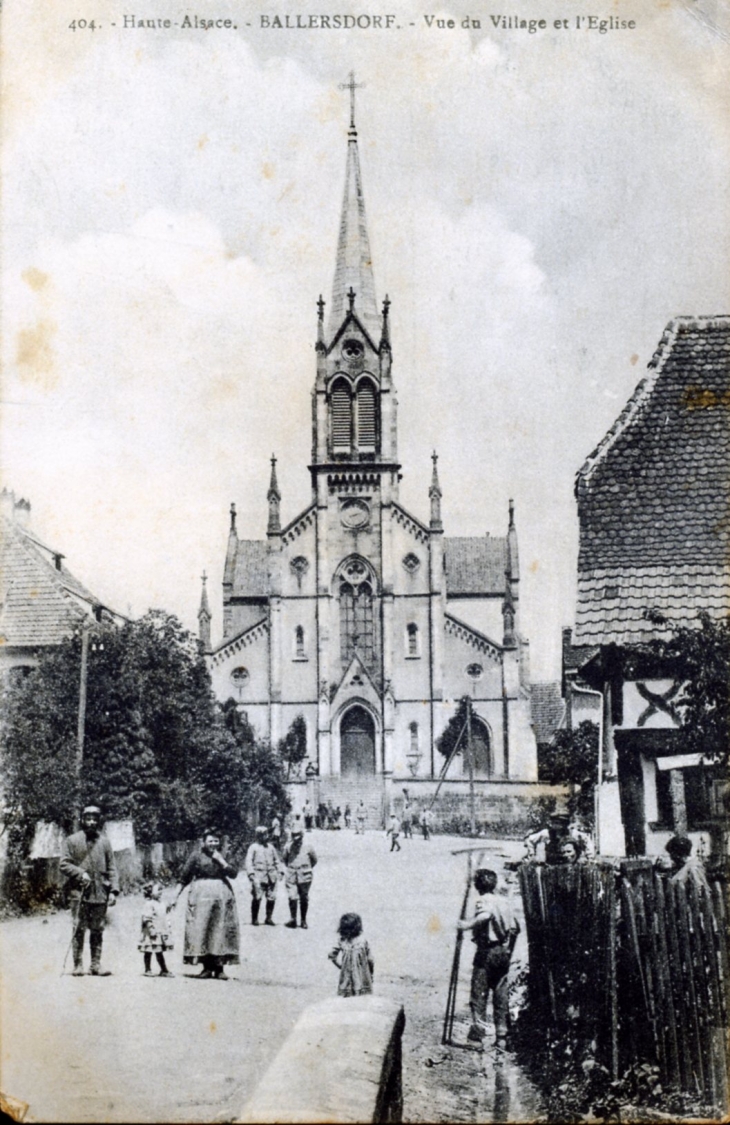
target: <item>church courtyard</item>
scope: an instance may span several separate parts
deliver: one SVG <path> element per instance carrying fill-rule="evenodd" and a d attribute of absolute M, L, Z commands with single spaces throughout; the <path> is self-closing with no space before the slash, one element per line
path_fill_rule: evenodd
<path fill-rule="evenodd" d="M 478 1122 L 534 1119 L 540 1112 L 538 1095 L 508 1055 L 497 1055 L 489 1042 L 484 1054 L 441 1046 L 441 1029 L 454 945 L 455 926 L 465 886 L 466 856 L 451 853 L 469 842 L 455 837 L 403 840 L 401 853 L 391 854 L 381 832 L 315 831 L 311 840 L 318 853 L 308 931 L 285 929 L 286 901 L 280 888 L 274 928 L 250 926 L 248 882 L 241 876 L 234 882 L 242 928 L 242 964 L 232 967 L 230 982 L 199 981 L 184 975 L 182 961 L 183 897 L 173 924 L 175 950 L 168 960 L 175 979 L 144 978 L 137 946 L 142 895 L 121 897 L 105 937 L 104 962 L 114 975 L 105 979 L 60 975 L 70 931 L 69 912 L 4 922 L 0 927 L 4 983 L 1 1012 L 3 1089 L 30 1104 L 26 1121 L 108 1121 L 221 1122 L 234 1121 L 303 1009 L 337 993 L 337 972 L 327 959 L 341 913 L 360 912 L 375 961 L 375 993 L 403 1003 L 406 1016 L 403 1050 L 404 1121 Z M 485 861 L 506 877 L 519 916 L 522 908 L 515 878 L 503 865 L 523 852 L 519 842 L 485 841 Z M 466 1035 L 471 942 L 463 945 L 455 1038 L 462 1043 Z M 524 932 L 516 946 L 512 972 L 516 976 L 526 963 Z"/>

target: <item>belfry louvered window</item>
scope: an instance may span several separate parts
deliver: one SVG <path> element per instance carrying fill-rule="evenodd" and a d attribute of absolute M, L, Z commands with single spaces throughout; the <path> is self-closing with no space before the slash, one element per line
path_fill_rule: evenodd
<path fill-rule="evenodd" d="M 349 452 L 351 448 L 352 436 L 352 406 L 350 393 L 348 388 L 344 383 L 340 382 L 334 386 L 331 397 L 331 428 L 333 453 L 340 452 Z"/>
<path fill-rule="evenodd" d="M 375 390 L 369 382 L 360 383 L 357 394 L 357 443 L 359 450 L 366 452 L 372 452 L 376 451 L 377 433 L 376 400 Z"/>

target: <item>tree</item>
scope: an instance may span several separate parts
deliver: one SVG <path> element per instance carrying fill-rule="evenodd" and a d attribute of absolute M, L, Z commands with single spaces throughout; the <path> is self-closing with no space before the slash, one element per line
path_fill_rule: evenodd
<path fill-rule="evenodd" d="M 282 768 L 267 745 L 257 743 L 249 726 L 232 722 L 213 697 L 209 674 L 197 639 L 169 614 L 153 610 L 138 621 L 118 629 L 106 624 L 94 629 L 88 658 L 86 733 L 80 777 L 76 783 L 76 742 L 81 654 L 81 638 L 73 637 L 43 657 L 38 665 L 23 681 L 5 687 L 4 716 L 0 733 L 7 818 L 15 827 L 15 838 L 23 853 L 37 820 L 53 821 L 69 829 L 77 806 L 93 799 L 101 803 L 108 817 L 132 817 L 140 843 L 192 839 L 210 822 L 229 835 L 245 837 L 253 808 L 287 807 Z"/>
<path fill-rule="evenodd" d="M 286 735 L 279 743 L 277 748 L 282 761 L 286 763 L 286 778 L 289 779 L 291 768 L 300 764 L 307 757 L 307 733 L 305 721 L 302 714 L 298 714 L 294 719 Z"/>
<path fill-rule="evenodd" d="M 730 737 L 730 619 L 712 620 L 705 611 L 698 615 L 699 628 L 681 627 L 668 640 L 656 640 L 649 645 L 650 653 L 668 670 L 683 682 L 674 704 L 674 708 L 680 719 L 686 751 L 702 753 L 707 761 L 719 766 L 727 766 Z"/>
<path fill-rule="evenodd" d="M 569 812 L 578 814 L 591 825 L 594 819 L 594 792 L 597 779 L 599 743 L 598 725 L 588 720 L 583 720 L 576 729 L 560 729 L 554 736 L 547 759 L 541 768 L 541 779 L 549 783 L 570 784 L 571 790 L 568 805 Z"/>
<path fill-rule="evenodd" d="M 449 721 L 436 742 L 437 749 L 447 759 L 451 756 L 460 738 L 460 750 L 466 746 L 466 735 L 464 731 L 467 721 L 468 708 L 471 702 L 467 696 L 460 700 L 458 709 Z"/>

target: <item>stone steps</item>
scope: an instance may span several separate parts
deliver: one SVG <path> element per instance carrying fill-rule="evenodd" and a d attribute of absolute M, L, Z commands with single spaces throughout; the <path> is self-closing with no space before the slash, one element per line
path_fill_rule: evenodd
<path fill-rule="evenodd" d="M 319 800 L 326 804 L 330 801 L 335 808 L 339 805 L 343 813 L 346 805 L 350 805 L 353 829 L 355 825 L 355 813 L 360 800 L 363 800 L 367 811 L 366 828 L 382 830 L 384 825 L 384 787 L 382 779 L 369 777 L 364 779 L 332 777 L 319 777 Z"/>

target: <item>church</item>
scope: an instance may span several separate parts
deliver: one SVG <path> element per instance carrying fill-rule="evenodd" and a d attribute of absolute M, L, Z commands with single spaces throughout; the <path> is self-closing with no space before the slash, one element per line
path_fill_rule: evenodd
<path fill-rule="evenodd" d="M 300 715 L 307 729 L 306 773 L 336 786 L 338 778 L 366 787 L 370 779 L 410 785 L 438 777 L 445 763 L 436 742 L 465 695 L 471 697 L 473 774 L 478 780 L 536 781 L 536 745 L 530 717 L 529 648 L 519 629 L 520 575 L 514 507 L 505 501 L 504 534 L 463 537 L 445 536 L 436 453 L 423 488 L 427 520 L 408 512 L 399 501 L 398 421 L 388 297 L 378 308 L 368 235 L 351 81 L 351 108 L 344 190 L 331 303 L 317 302 L 316 368 L 312 397 L 311 503 L 285 523 L 274 457 L 271 464 L 266 538 L 240 538 L 233 504 L 223 577 L 223 639 L 211 647 L 211 610 L 204 581 L 198 624 L 218 699 L 234 698 L 258 734 L 277 745 Z M 449 769 L 449 777 L 467 777 L 469 765 L 460 751 Z"/>

